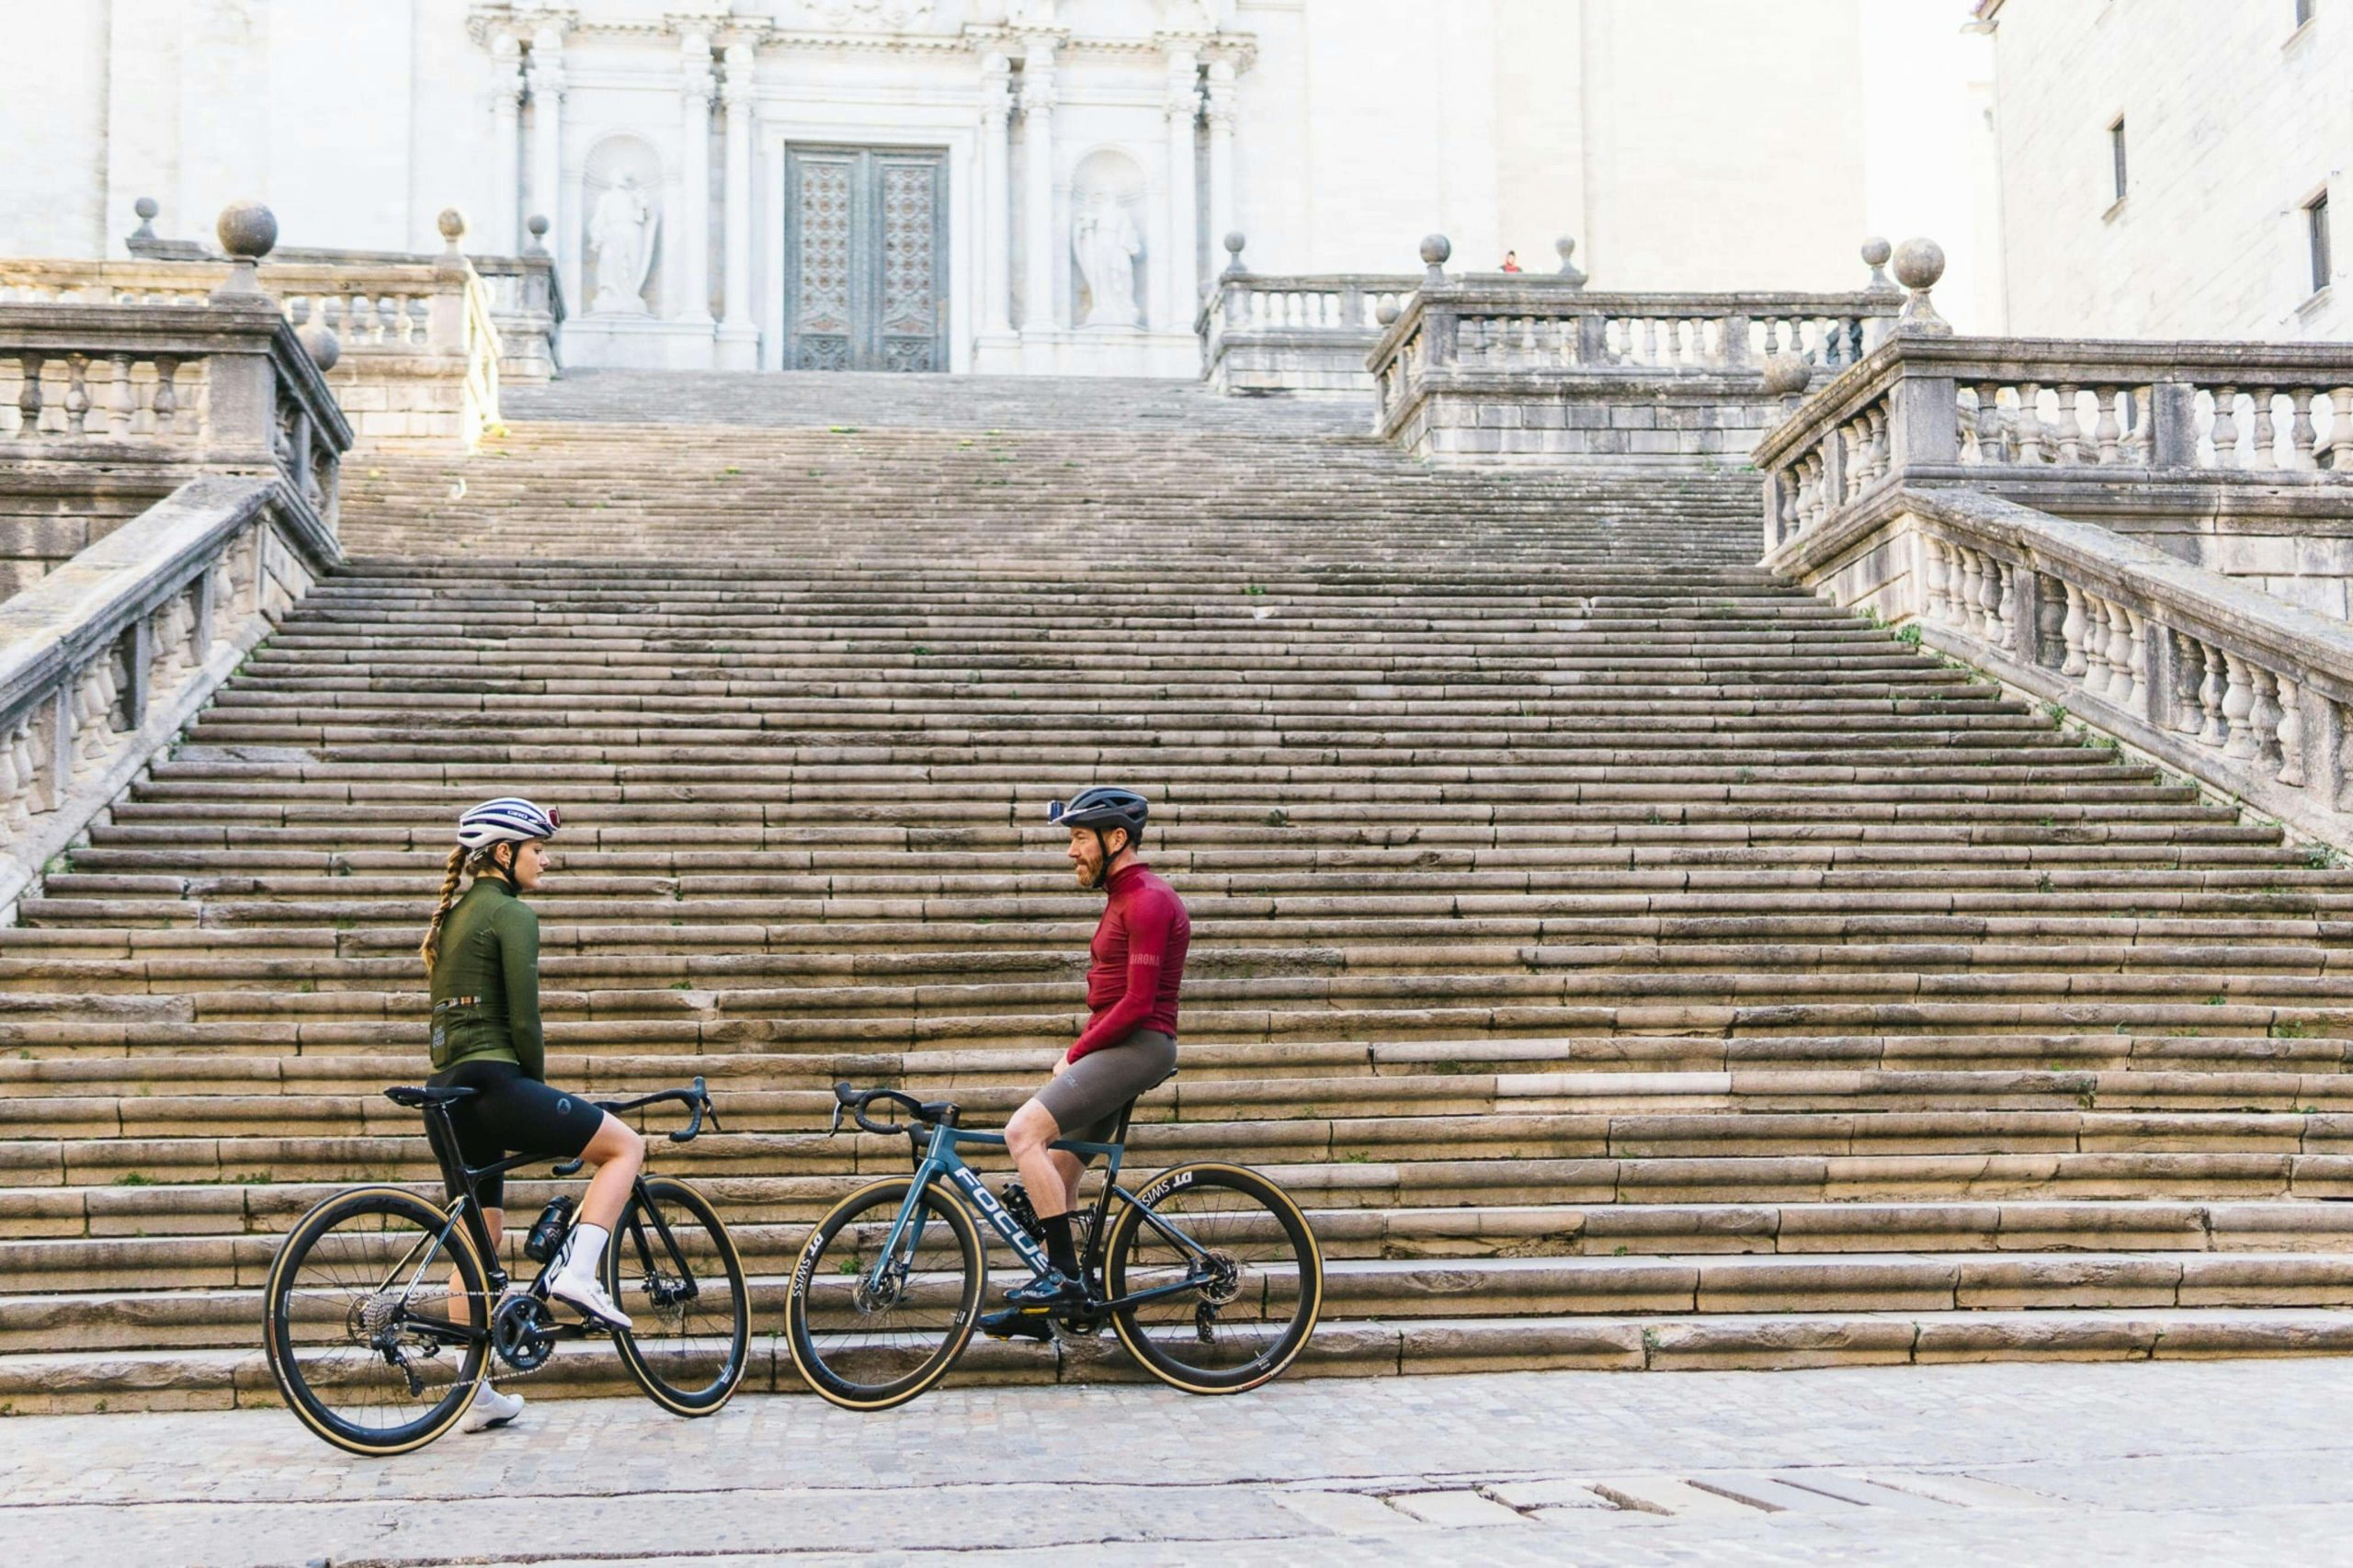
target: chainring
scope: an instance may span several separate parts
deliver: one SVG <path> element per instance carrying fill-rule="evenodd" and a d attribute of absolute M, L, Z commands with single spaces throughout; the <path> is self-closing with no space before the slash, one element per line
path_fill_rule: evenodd
<path fill-rule="evenodd" d="M 500 1302 L 492 1319 L 491 1340 L 498 1358 L 518 1373 L 536 1371 L 548 1361 L 554 1348 L 551 1321 L 543 1300 L 529 1292 L 512 1295 Z"/>

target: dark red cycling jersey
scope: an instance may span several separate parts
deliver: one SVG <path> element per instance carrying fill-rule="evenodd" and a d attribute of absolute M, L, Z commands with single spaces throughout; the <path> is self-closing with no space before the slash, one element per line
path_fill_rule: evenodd
<path fill-rule="evenodd" d="M 1088 1025 L 1066 1054 L 1072 1062 L 1098 1049 L 1117 1044 L 1139 1028 L 1176 1035 L 1179 989 L 1189 937 L 1189 917 L 1185 906 L 1169 884 L 1139 860 L 1113 872 L 1107 882 L 1108 902 L 1091 944 L 1086 1001 L 1091 1014 Z"/>

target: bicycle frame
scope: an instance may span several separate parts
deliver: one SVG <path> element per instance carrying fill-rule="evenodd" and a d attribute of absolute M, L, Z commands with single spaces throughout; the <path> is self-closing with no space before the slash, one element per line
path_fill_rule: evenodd
<path fill-rule="evenodd" d="M 1034 1278 L 1041 1278 L 1052 1268 L 1044 1246 L 1026 1231 L 957 1151 L 960 1143 L 1005 1148 L 1006 1136 L 935 1123 L 926 1142 L 910 1128 L 909 1138 L 922 1143 L 910 1192 L 872 1264 L 876 1284 L 911 1225 L 919 1243 L 922 1230 L 921 1195 L 932 1182 L 944 1177 L 1030 1269 Z M 1208 1251 L 1158 1215 L 1143 1199 L 1117 1183 L 1130 1113 L 1123 1110 L 1112 1142 L 1058 1140 L 1049 1147 L 1085 1157 L 1105 1156 L 1107 1168 L 1082 1266 L 1083 1273 L 1097 1274 L 1102 1265 L 1110 1204 L 1115 1197 L 1141 1212 L 1143 1219 L 1188 1256 L 1193 1267 L 1180 1281 L 1103 1301 L 1091 1310 L 1109 1312 L 1197 1289 L 1208 1264 Z"/>
<path fill-rule="evenodd" d="M 578 1170 L 578 1157 L 541 1153 L 520 1154 L 477 1168 L 464 1164 L 448 1104 L 425 1107 L 427 1140 L 442 1173 L 449 1220 L 411 1275 L 408 1290 L 412 1294 L 448 1244 L 451 1227 L 463 1223 L 483 1268 L 485 1298 L 494 1305 L 505 1294 L 510 1282 L 490 1233 L 478 1183 L 528 1165 L 551 1162 L 561 1176 Z M 693 1301 L 700 1290 L 658 1206 L 653 1201 L 642 1172 L 634 1184 L 632 1212 L 650 1220 L 682 1283 L 676 1300 Z M 490 1340 L 490 1333 L 429 1318 L 409 1319 L 409 1326 L 422 1336 L 454 1344 Z M 584 1324 L 549 1324 L 545 1332 L 555 1337 L 574 1338 L 603 1331 Z M 655 1264 L 653 1251 L 641 1225 L 631 1227 L 642 1263 L 650 1275 Z M 544 1300 L 544 1284 L 561 1250 L 541 1265 L 528 1290 Z M 392 1272 L 398 1275 L 409 1263 L 404 1256 Z M 607 1110 L 633 1108 L 631 1105 L 604 1106 Z M 620 1245 L 623 1239 L 616 1234 L 609 1244 Z"/>

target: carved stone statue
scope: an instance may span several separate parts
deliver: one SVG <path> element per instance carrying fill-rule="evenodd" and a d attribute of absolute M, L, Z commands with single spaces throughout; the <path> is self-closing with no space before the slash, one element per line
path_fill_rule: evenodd
<path fill-rule="evenodd" d="M 647 314 L 642 293 L 649 271 L 659 216 L 639 190 L 634 174 L 624 173 L 598 199 L 591 218 L 589 238 L 597 255 L 597 286 L 592 307 L 594 313 Z"/>
<path fill-rule="evenodd" d="M 1083 325 L 1131 328 L 1138 324 L 1133 267 L 1141 249 L 1141 235 L 1124 206 L 1108 191 L 1095 192 L 1074 222 L 1073 249 L 1092 301 Z"/>

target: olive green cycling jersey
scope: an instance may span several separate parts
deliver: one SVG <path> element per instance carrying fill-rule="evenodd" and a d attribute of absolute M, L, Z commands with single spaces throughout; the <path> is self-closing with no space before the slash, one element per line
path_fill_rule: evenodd
<path fill-rule="evenodd" d="M 513 1062 L 533 1080 L 544 1081 L 544 1045 L 539 1001 L 539 925 L 537 915 L 501 878 L 483 875 L 456 902 L 444 925 L 430 983 L 432 1008 L 431 1062 L 437 1072 L 465 1059 L 488 1058 Z"/>

